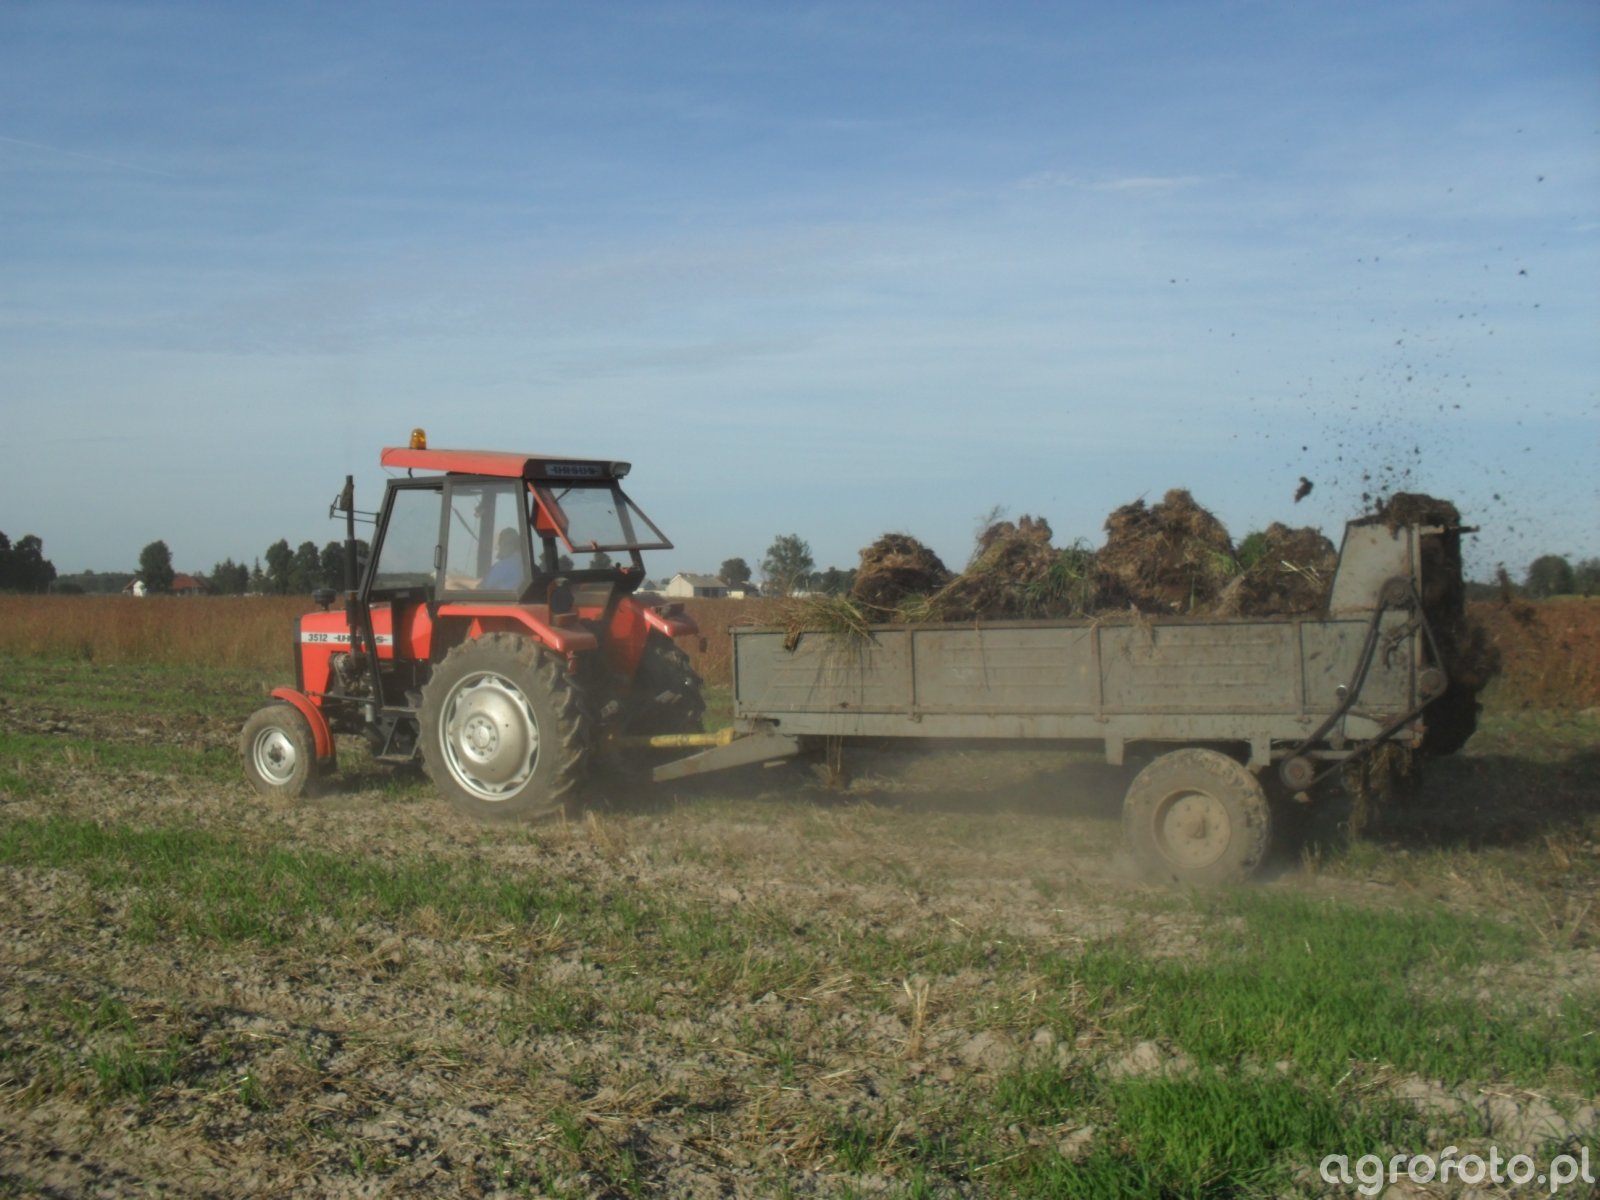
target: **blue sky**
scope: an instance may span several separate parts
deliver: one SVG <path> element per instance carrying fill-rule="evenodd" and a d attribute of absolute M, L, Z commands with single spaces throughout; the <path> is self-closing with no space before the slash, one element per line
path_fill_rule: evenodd
<path fill-rule="evenodd" d="M 1107 512 L 1185 486 L 1239 536 L 1274 519 L 1337 531 L 1372 492 L 1400 488 L 1450 496 L 1478 526 L 1468 568 L 1600 554 L 1600 12 L 1594 3 L 734 4 L 112 3 L 6 0 L 0 27 L 0 531 L 38 534 L 59 571 L 133 569 L 143 544 L 166 539 L 180 571 L 258 555 L 276 538 L 330 540 L 327 506 L 347 471 L 370 504 L 382 488 L 377 451 L 422 424 L 435 444 L 630 458 L 632 494 L 678 545 L 648 564 L 653 575 L 759 558 L 777 534 L 798 532 L 821 565 L 854 565 L 858 550 L 887 529 L 912 532 L 959 566 L 981 516 L 996 506 L 1047 516 L 1060 540 L 1098 543 Z M 1302 474 L 1316 490 L 1292 504 Z"/>

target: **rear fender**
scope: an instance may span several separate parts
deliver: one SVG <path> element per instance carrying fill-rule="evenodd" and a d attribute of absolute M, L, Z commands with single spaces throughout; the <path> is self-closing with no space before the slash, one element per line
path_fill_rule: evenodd
<path fill-rule="evenodd" d="M 487 632 L 516 632 L 532 636 L 555 653 L 569 659 L 598 648 L 598 638 L 587 629 L 557 625 L 545 618 L 547 610 L 536 612 L 529 606 L 501 605 L 448 604 L 439 606 L 436 619 L 439 623 L 449 618 L 461 618 L 469 622 L 468 638 L 475 638 Z"/>
<path fill-rule="evenodd" d="M 322 711 L 310 698 L 298 690 L 286 687 L 280 687 L 272 691 L 271 696 L 275 699 L 288 703 L 298 710 L 306 719 L 312 731 L 316 758 L 320 764 L 333 760 L 336 754 L 333 736 Z"/>
<path fill-rule="evenodd" d="M 699 632 L 693 620 L 678 612 L 664 613 L 629 596 L 621 598 L 613 611 L 607 631 L 607 657 L 612 668 L 630 680 L 637 670 L 647 642 L 653 632 L 658 632 L 671 639 Z"/>
<path fill-rule="evenodd" d="M 642 606 L 645 623 L 671 639 L 698 634 L 699 630 L 697 622 L 675 605 L 668 605 L 668 611 Z"/>

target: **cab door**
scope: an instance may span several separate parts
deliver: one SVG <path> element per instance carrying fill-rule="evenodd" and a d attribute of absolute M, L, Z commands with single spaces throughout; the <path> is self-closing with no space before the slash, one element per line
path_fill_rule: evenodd
<path fill-rule="evenodd" d="M 445 518 L 441 535 L 443 545 L 441 598 L 456 600 L 501 600 L 514 602 L 522 596 L 532 578 L 526 503 L 526 486 L 521 479 L 499 478 L 450 479 L 445 494 Z"/>

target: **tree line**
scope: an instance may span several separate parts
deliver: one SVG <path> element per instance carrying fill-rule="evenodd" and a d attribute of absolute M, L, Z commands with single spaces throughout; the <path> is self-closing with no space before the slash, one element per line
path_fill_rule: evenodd
<path fill-rule="evenodd" d="M 31 592 L 46 592 L 57 576 L 56 569 L 50 561 L 44 558 L 42 540 L 34 534 L 25 535 L 13 546 L 6 534 L 0 531 L 0 591 Z"/>
<path fill-rule="evenodd" d="M 1586 558 L 1573 565 L 1566 557 L 1558 555 L 1544 555 L 1534 560 L 1527 570 L 1523 585 L 1524 594 L 1534 598 L 1543 598 L 1559 595 L 1579 594 L 1590 596 L 1600 589 L 1600 558 Z"/>
<path fill-rule="evenodd" d="M 320 587 L 344 588 L 344 541 L 335 539 L 320 547 L 308 540 L 292 550 L 286 538 L 277 540 L 252 562 L 235 562 L 231 557 L 214 564 L 210 571 L 195 581 L 208 593 L 227 595 L 258 594 L 308 594 Z M 98 573 L 91 571 L 64 578 L 56 591 L 101 593 L 122 591 L 134 580 L 141 582 L 147 595 L 171 593 L 177 578 L 168 544 L 162 539 L 147 544 L 139 553 L 136 573 Z M 357 541 L 358 559 L 369 554 L 366 541 Z"/>
<path fill-rule="evenodd" d="M 291 549 L 287 539 L 280 539 L 267 547 L 263 556 L 250 565 L 227 558 L 214 565 L 207 579 L 213 591 L 222 594 L 264 593 L 269 594 L 306 594 L 323 587 L 341 590 L 346 586 L 344 559 L 345 544 L 343 540 L 331 540 L 320 547 L 308 540 Z M 370 551 L 365 540 L 357 540 L 357 560 L 365 559 Z"/>
<path fill-rule="evenodd" d="M 760 590 L 768 596 L 789 596 L 801 592 L 808 592 L 840 595 L 848 593 L 854 585 L 856 570 L 831 567 L 817 571 L 809 544 L 796 533 L 777 536 L 760 562 L 762 578 Z M 743 557 L 735 557 L 723 561 L 717 576 L 733 590 L 753 586 L 754 572 Z"/>
<path fill-rule="evenodd" d="M 287 539 L 278 539 L 250 564 L 225 558 L 199 580 L 206 590 L 219 594 L 308 594 L 319 587 L 344 588 L 344 541 L 332 540 L 319 547 L 309 539 L 292 548 Z M 87 571 L 62 577 L 44 555 L 42 539 L 30 533 L 14 543 L 0 530 L 0 592 L 120 592 L 132 579 L 140 579 L 148 592 L 160 594 L 171 590 L 176 576 L 169 547 L 161 540 L 147 544 L 139 553 L 137 574 Z M 1588 557 L 1574 562 L 1566 556 L 1546 553 L 1532 560 L 1518 584 L 1502 566 L 1493 582 L 1472 582 L 1467 585 L 1470 599 L 1516 594 L 1536 599 L 1562 595 L 1600 595 L 1600 558 Z M 853 587 L 856 570 L 833 567 L 817 570 L 809 544 L 796 533 L 777 536 L 760 561 L 761 589 L 767 595 L 786 596 L 801 592 L 845 594 Z M 734 590 L 752 585 L 756 573 L 743 557 L 732 557 L 722 562 L 718 577 Z M 610 556 L 598 551 L 588 563 L 591 568 L 610 565 Z M 1239 547 L 1242 562 L 1261 535 L 1252 535 Z M 366 541 L 357 541 L 359 560 L 370 553 Z M 571 560 L 562 556 L 561 569 L 571 569 Z"/>

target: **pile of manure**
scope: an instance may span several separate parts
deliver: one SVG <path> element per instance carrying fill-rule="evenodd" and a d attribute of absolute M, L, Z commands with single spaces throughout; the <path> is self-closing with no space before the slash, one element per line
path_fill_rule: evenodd
<path fill-rule="evenodd" d="M 1093 570 L 1087 552 L 1059 551 L 1052 545 L 1052 530 L 1045 519 L 1022 515 L 1016 523 L 1004 520 L 991 524 L 981 533 L 973 556 L 965 570 L 929 599 L 929 619 L 947 621 L 1056 617 L 1081 615 L 1089 605 L 1090 593 L 1084 586 Z"/>
<path fill-rule="evenodd" d="M 902 610 L 909 600 L 915 604 L 936 593 L 950 581 L 951 573 L 937 555 L 913 537 L 902 533 L 886 533 L 863 550 L 849 598 L 879 621 L 903 615 Z"/>
<path fill-rule="evenodd" d="M 1259 557 L 1224 586 L 1212 611 L 1216 616 L 1292 616 L 1322 614 L 1326 609 L 1339 554 L 1334 546 L 1319 530 L 1309 527 L 1291 528 L 1275 521 L 1264 531 L 1262 552 Z"/>
<path fill-rule="evenodd" d="M 1236 554 L 1227 530 L 1215 516 L 1195 502 L 1188 490 L 1172 489 L 1157 503 L 1147 507 L 1141 499 L 1116 509 L 1106 520 L 1107 544 L 1096 554 L 1096 566 L 1101 582 L 1098 604 L 1103 608 L 1131 606 L 1145 613 L 1188 614 L 1211 611 L 1226 583 L 1239 572 Z"/>

